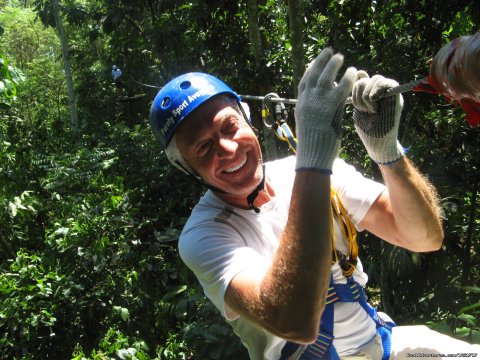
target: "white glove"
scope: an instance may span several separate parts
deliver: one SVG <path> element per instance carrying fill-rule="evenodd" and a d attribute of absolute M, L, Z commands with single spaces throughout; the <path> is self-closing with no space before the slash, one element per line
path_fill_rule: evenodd
<path fill-rule="evenodd" d="M 352 102 L 355 108 L 353 115 L 355 127 L 370 157 L 378 164 L 390 164 L 400 159 L 404 155 L 405 151 L 397 139 L 401 113 L 403 106 L 403 100 L 402 95 L 398 94 L 380 99 L 388 89 L 398 86 L 397 82 L 379 75 L 375 75 L 371 79 L 365 71 L 359 71 L 357 76 L 358 80 L 354 84 L 352 92 Z"/>
<path fill-rule="evenodd" d="M 352 67 L 347 69 L 338 86 L 334 82 L 339 70 L 343 63 L 343 56 L 339 54 L 333 54 L 332 48 L 325 48 L 308 67 L 299 84 L 298 98 L 295 109 L 296 131 L 298 141 L 297 150 L 296 170 L 309 169 L 315 169 L 331 174 L 332 165 L 339 152 L 342 135 L 342 126 L 345 101 L 352 89 L 353 84 L 356 78 L 357 70 Z"/>

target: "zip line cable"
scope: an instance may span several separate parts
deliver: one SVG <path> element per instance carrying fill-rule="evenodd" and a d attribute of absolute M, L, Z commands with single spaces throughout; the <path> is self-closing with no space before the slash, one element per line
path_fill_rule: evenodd
<path fill-rule="evenodd" d="M 261 96 L 239 95 L 242 100 L 247 100 L 262 101 L 262 107 L 261 114 L 263 123 L 266 128 L 272 129 L 278 139 L 287 142 L 291 151 L 296 152 L 297 139 L 287 123 L 288 114 L 285 109 L 285 104 L 291 105 L 295 105 L 297 101 L 296 99 L 281 98 L 275 93 L 269 93 L 263 97 Z M 425 79 L 423 78 L 418 80 L 414 80 L 390 89 L 381 97 L 379 99 L 391 96 L 413 90 L 416 86 L 425 81 Z M 267 103 L 275 103 L 273 114 L 271 113 Z M 352 98 L 350 97 L 346 99 L 346 104 L 352 104 Z"/>
<path fill-rule="evenodd" d="M 392 96 L 398 94 L 405 92 L 411 91 L 415 86 L 419 84 L 425 80 L 423 77 L 422 79 L 414 80 L 410 82 L 397 86 L 388 90 L 381 98 Z M 239 95 L 242 99 L 246 100 L 261 101 L 269 101 L 275 103 L 282 103 L 290 105 L 295 105 L 297 101 L 296 99 L 292 99 L 277 97 L 270 97 L 267 99 L 261 96 L 243 95 Z M 352 100 L 350 96 L 346 101 L 346 104 L 352 104 Z"/>
<path fill-rule="evenodd" d="M 275 103 L 281 103 L 289 105 L 296 105 L 297 99 L 282 98 L 275 94 L 277 96 L 269 96 L 267 99 L 265 96 L 243 95 L 239 95 L 241 99 L 245 100 L 260 101 L 269 101 Z M 423 77 L 422 79 L 414 80 L 410 82 L 406 83 L 390 89 L 384 94 L 381 98 L 387 97 L 406 92 L 411 91 L 415 86 L 419 84 L 425 80 Z M 138 81 L 129 75 L 129 78 L 140 85 L 147 87 L 158 89 L 163 88 L 160 86 L 152 85 L 143 83 Z M 350 96 L 346 101 L 346 104 L 352 104 L 352 100 Z"/>
<path fill-rule="evenodd" d="M 140 85 L 147 87 L 158 89 L 159 89 L 163 88 L 161 86 L 157 86 L 148 84 L 142 83 L 138 81 L 131 76 L 129 76 L 129 78 Z"/>

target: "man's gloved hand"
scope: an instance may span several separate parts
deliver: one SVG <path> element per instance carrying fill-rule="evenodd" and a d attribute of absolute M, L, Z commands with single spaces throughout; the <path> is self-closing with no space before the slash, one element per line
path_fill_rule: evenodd
<path fill-rule="evenodd" d="M 333 163 L 339 152 L 342 134 L 342 127 L 345 101 L 349 94 L 356 79 L 357 70 L 352 67 L 347 69 L 338 86 L 334 82 L 343 61 L 343 56 L 339 54 L 334 54 L 332 48 L 325 48 L 308 67 L 299 84 L 299 93 L 295 109 L 296 131 L 298 141 L 297 150 L 296 170 L 309 169 L 314 169 L 331 173 Z"/>
<path fill-rule="evenodd" d="M 371 79 L 365 71 L 359 71 L 357 76 L 358 80 L 354 84 L 352 92 L 352 102 L 355 108 L 353 115 L 354 122 L 356 130 L 363 142 L 371 158 L 378 164 L 389 164 L 398 160 L 404 155 L 405 151 L 397 139 L 401 113 L 403 106 L 403 100 L 402 95 L 398 94 L 380 99 L 388 89 L 398 86 L 397 82 L 379 75 L 375 75 Z"/>

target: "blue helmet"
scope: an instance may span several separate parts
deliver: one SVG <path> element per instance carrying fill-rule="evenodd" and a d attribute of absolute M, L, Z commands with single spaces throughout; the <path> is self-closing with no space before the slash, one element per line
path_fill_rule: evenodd
<path fill-rule="evenodd" d="M 150 123 L 155 133 L 160 140 L 165 150 L 168 145 L 180 123 L 191 114 L 194 110 L 205 102 L 221 94 L 227 94 L 233 96 L 240 104 L 240 97 L 228 86 L 224 82 L 213 76 L 205 73 L 195 72 L 191 72 L 179 76 L 168 82 L 157 94 L 153 102 L 150 113 Z"/>

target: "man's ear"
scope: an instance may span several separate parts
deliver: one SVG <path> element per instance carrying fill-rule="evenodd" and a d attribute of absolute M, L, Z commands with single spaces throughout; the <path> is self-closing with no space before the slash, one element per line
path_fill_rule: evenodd
<path fill-rule="evenodd" d="M 248 104 L 244 102 L 240 102 L 241 107 L 240 109 L 244 116 L 254 133 L 258 139 L 260 134 L 258 129 L 253 126 L 252 120 L 250 116 L 250 109 Z"/>
<path fill-rule="evenodd" d="M 248 104 L 244 102 L 240 102 L 241 107 L 244 113 L 244 115 L 246 119 L 250 124 L 251 122 L 250 113 L 250 109 Z"/>

